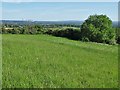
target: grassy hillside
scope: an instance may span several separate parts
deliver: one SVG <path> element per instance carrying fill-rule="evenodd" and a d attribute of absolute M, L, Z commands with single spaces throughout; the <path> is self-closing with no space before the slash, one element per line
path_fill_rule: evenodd
<path fill-rule="evenodd" d="M 118 47 L 116 46 L 108 45 L 104 44 L 90 43 L 83 42 L 70 40 L 63 38 L 56 37 L 45 35 L 3 35 L 3 66 L 3 88 L 9 87 L 18 87 L 16 88 L 25 87 L 23 88 L 31 87 L 29 88 L 35 87 L 39 88 L 54 87 L 62 87 L 67 88 L 65 87 L 73 88 L 77 87 L 84 88 L 94 87 L 99 88 L 106 87 L 104 88 L 112 87 L 110 88 L 117 87 L 118 83 Z"/>

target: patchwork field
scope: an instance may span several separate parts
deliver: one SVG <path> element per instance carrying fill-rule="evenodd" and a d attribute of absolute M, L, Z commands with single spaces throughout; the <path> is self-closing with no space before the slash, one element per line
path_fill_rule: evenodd
<path fill-rule="evenodd" d="M 84 42 L 69 40 L 65 38 L 56 37 L 52 36 L 44 35 L 13 35 L 7 34 L 9 35 L 3 35 L 2 40 L 3 40 L 2 45 L 2 63 L 3 69 L 2 84 L 3 88 L 34 88 L 60 88 L 58 87 L 67 88 L 113 88 L 118 86 L 118 46 L 116 45 L 99 44 L 95 43 L 88 42 Z"/>

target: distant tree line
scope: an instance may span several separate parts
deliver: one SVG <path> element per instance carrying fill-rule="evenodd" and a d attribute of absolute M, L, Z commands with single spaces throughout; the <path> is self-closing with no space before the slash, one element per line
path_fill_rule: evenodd
<path fill-rule="evenodd" d="M 113 27 L 115 28 L 112 27 L 112 21 L 105 15 L 92 15 L 88 17 L 81 26 L 80 29 L 68 28 L 64 30 L 50 30 L 45 33 L 50 34 L 56 36 L 62 37 L 66 37 L 70 39 L 79 40 L 88 42 L 88 41 L 101 43 L 114 44 L 119 43 L 120 45 L 120 28 L 116 27 L 118 28 Z"/>
<path fill-rule="evenodd" d="M 52 25 L 24 25 L 20 26 L 20 25 L 7 24 L 3 24 L 2 27 L 2 33 L 5 34 L 9 33 L 14 34 L 47 34 L 60 37 L 64 37 L 75 40 L 79 40 L 88 42 L 88 41 L 101 43 L 114 44 L 119 43 L 120 45 L 120 28 L 116 27 L 116 28 L 114 27 L 113 29 L 112 25 L 112 21 L 105 15 L 92 15 L 88 17 L 81 26 L 79 25 L 60 25 L 56 24 Z"/>

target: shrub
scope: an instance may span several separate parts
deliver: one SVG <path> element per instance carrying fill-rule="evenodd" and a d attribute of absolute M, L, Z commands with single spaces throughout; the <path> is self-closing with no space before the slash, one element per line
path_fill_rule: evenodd
<path fill-rule="evenodd" d="M 86 37 L 82 37 L 82 41 L 85 42 L 83 41 L 88 42 L 89 42 L 89 39 Z"/>
<path fill-rule="evenodd" d="M 64 28 L 66 29 L 58 30 L 48 30 L 46 33 L 51 35 L 60 37 L 64 37 L 75 40 L 79 40 L 80 38 L 80 30 L 79 29 L 69 28 Z"/>

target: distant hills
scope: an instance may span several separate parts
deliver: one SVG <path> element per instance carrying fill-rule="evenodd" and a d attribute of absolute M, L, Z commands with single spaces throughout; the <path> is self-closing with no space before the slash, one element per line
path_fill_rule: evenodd
<path fill-rule="evenodd" d="M 83 21 L 26 21 L 12 20 L 1 20 L 0 22 L 8 24 L 21 24 L 19 25 L 28 24 L 74 24 L 79 25 L 83 23 Z"/>
<path fill-rule="evenodd" d="M 0 20 L 0 22 L 2 22 L 4 24 L 16 24 L 23 25 L 27 24 L 25 25 L 30 24 L 39 24 L 46 25 L 59 24 L 71 24 L 74 25 L 72 24 L 76 25 L 80 25 L 85 21 L 76 21 L 72 20 L 64 21 L 24 21 L 20 20 L 22 21 L 18 20 Z M 113 21 L 113 27 L 118 27 L 118 21 Z"/>

